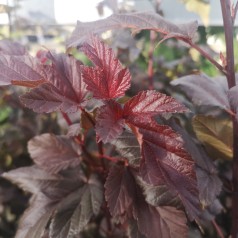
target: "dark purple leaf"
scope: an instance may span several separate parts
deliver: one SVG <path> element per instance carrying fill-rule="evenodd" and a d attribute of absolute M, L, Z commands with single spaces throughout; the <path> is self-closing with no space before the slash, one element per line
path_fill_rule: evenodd
<path fill-rule="evenodd" d="M 128 169 L 123 167 L 115 166 L 110 169 L 105 185 L 105 196 L 109 209 L 110 212 L 113 217 L 118 219 L 119 218 L 126 216 L 132 212 L 132 207 L 134 198 L 135 188 L 135 182 L 133 177 Z"/>
<path fill-rule="evenodd" d="M 137 223 L 139 230 L 142 234 L 146 235 L 147 238 L 175 238 L 173 237 L 180 238 L 188 237 L 187 236 L 188 229 L 186 224 L 187 220 L 184 212 L 173 207 L 154 207 L 150 205 L 145 202 L 142 196 L 139 196 L 136 201 L 135 209 L 134 213 L 134 217 L 137 221 Z"/>
<path fill-rule="evenodd" d="M 115 140 L 111 142 L 114 146 L 115 145 L 117 152 L 123 157 L 127 159 L 130 166 L 138 168 L 140 164 L 141 160 L 141 153 L 140 146 L 135 136 L 132 132 L 126 130 L 119 136 Z"/>
<path fill-rule="evenodd" d="M 35 88 L 21 96 L 20 98 L 22 103 L 27 107 L 38 113 L 48 113 L 59 110 L 64 112 L 67 113 L 76 112 L 78 109 L 80 104 L 78 102 L 66 97 L 55 87 L 51 84 L 49 83 L 45 83 Z"/>
<path fill-rule="evenodd" d="M 87 66 L 82 67 L 83 71 L 83 75 L 84 81 L 87 85 L 87 89 L 92 92 L 95 98 L 102 99 L 111 99 L 119 97 L 124 95 L 126 90 L 129 89 L 131 80 L 130 72 L 127 68 L 123 68 L 118 59 L 114 55 L 112 49 L 108 48 L 104 43 L 100 41 L 97 37 L 93 36 L 91 40 L 90 44 L 86 43 L 80 48 L 89 58 L 95 65 L 95 67 L 85 67 Z"/>
<path fill-rule="evenodd" d="M 213 163 L 210 157 L 208 157 L 202 147 L 197 145 L 189 134 L 179 126 L 174 123 L 172 123 L 172 127 L 182 136 L 184 142 L 184 146 L 195 162 L 196 166 L 197 182 L 198 183 L 199 195 L 200 200 L 204 207 L 210 205 L 208 204 L 212 204 L 221 191 L 222 187 L 222 183 L 219 178 L 214 164 Z"/>
<path fill-rule="evenodd" d="M 123 129 L 124 121 L 122 117 L 123 113 L 122 109 L 120 105 L 114 101 L 109 101 L 103 106 L 98 109 L 97 114 L 96 121 L 96 125 L 95 129 L 98 137 L 99 137 L 99 141 L 101 140 L 105 143 L 111 142 L 112 140 L 116 138 L 122 133 Z"/>
<path fill-rule="evenodd" d="M 39 63 L 38 60 L 29 55 L 11 55 L 5 54 L 0 52 L 0 86 L 8 85 L 12 84 L 17 85 L 29 87 L 34 87 L 39 85 L 45 82 L 46 81 L 44 72 Z"/>
<path fill-rule="evenodd" d="M 233 86 L 230 90 L 229 88 L 228 95 L 228 97 L 230 104 L 232 108 L 232 109 L 236 111 L 236 117 L 238 121 L 238 85 L 234 87 Z"/>
<path fill-rule="evenodd" d="M 4 54 L 7 55 L 17 56 L 28 55 L 28 54 L 25 47 L 20 44 L 16 42 L 13 42 L 9 40 L 1 40 L 0 43 L 0 55 Z"/>
<path fill-rule="evenodd" d="M 36 196 L 35 196 L 31 199 L 30 206 L 24 213 L 20 220 L 15 238 L 23 238 L 21 237 L 28 238 L 41 238 L 52 215 L 55 208 L 55 204 L 50 202 L 50 200 L 41 193 Z"/>
<path fill-rule="evenodd" d="M 157 186 L 149 184 L 144 181 L 139 177 L 136 178 L 137 182 L 140 186 L 143 192 L 146 202 L 151 205 L 156 207 L 159 206 L 167 206 L 176 207 L 176 208 L 181 210 L 182 208 L 181 200 L 180 199 L 175 191 L 169 189 L 168 186 L 161 184 L 163 185 L 157 185 Z"/>
<path fill-rule="evenodd" d="M 169 127 L 164 125 L 159 125 L 154 122 L 152 122 L 139 130 L 142 135 L 142 155 L 143 159 L 141 165 L 141 173 L 145 181 L 150 184 L 158 186 L 166 184 L 173 194 L 175 191 L 185 207 L 191 219 L 195 219 L 200 213 L 200 207 L 198 197 L 197 182 L 194 167 L 194 163 L 189 155 L 184 148 L 183 142 L 182 138 Z"/>
<path fill-rule="evenodd" d="M 28 150 L 34 162 L 45 170 L 51 173 L 57 173 L 62 170 L 64 170 L 70 167 L 76 167 L 80 162 L 81 149 L 73 140 L 63 136 L 56 136 L 52 134 L 44 134 L 35 137 L 28 142 Z"/>
<path fill-rule="evenodd" d="M 138 229 L 137 222 L 134 220 L 130 221 L 130 222 L 128 226 L 128 237 L 131 238 L 146 238 Z"/>
<path fill-rule="evenodd" d="M 80 188 L 66 197 L 58 204 L 57 209 L 57 213 L 54 218 L 51 224 L 50 231 L 50 237 L 54 238 L 63 237 L 71 237 L 74 235 L 80 234 L 78 233 L 83 230 L 93 216 L 98 214 L 100 210 L 103 200 L 103 186 L 96 177 L 92 176 L 85 185 Z"/>
<path fill-rule="evenodd" d="M 51 64 L 47 65 L 44 65 L 45 74 L 48 82 L 54 86 L 49 88 L 47 95 L 51 94 L 53 92 L 54 96 L 57 95 L 60 99 L 60 101 L 63 101 L 63 96 L 65 99 L 65 103 L 74 104 L 79 106 L 87 100 L 88 91 L 86 89 L 86 84 L 82 81 L 81 71 L 82 63 L 74 58 L 63 54 L 57 54 L 50 52 L 48 52 L 47 56 L 50 61 L 51 59 Z M 61 95 L 61 98 L 58 96 Z"/>
<path fill-rule="evenodd" d="M 67 42 L 67 47 L 75 47 L 80 45 L 85 42 L 90 34 L 95 33 L 101 33 L 108 30 L 124 28 L 131 28 L 137 30 L 135 31 L 142 30 L 152 30 L 164 34 L 168 38 L 172 37 L 181 38 L 185 40 L 191 41 L 194 36 L 198 26 L 197 22 L 193 22 L 186 24 L 180 25 L 176 25 L 170 22 L 159 15 L 153 12 L 138 12 L 134 13 L 114 14 L 104 19 L 93 22 L 88 22 L 84 23 L 78 21 L 77 25 L 69 40 Z"/>
<path fill-rule="evenodd" d="M 205 75 L 189 75 L 175 80 L 171 83 L 172 85 L 180 87 L 187 95 L 193 102 L 195 105 L 200 106 L 212 106 L 219 107 L 226 110 L 230 108 L 229 103 L 227 97 L 227 88 L 225 88 L 223 84 L 220 83 L 220 80 L 212 79 Z"/>
<path fill-rule="evenodd" d="M 22 167 L 2 174 L 1 176 L 15 184 L 22 189 L 27 192 L 34 194 L 40 193 L 44 184 L 49 183 L 47 184 L 56 183 L 62 178 L 58 175 L 51 175 L 43 170 L 36 166 L 32 166 L 30 167 Z"/>

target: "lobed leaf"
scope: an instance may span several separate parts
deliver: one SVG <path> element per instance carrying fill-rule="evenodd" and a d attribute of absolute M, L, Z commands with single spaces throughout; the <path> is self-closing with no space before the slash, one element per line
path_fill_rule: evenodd
<path fill-rule="evenodd" d="M 124 130 L 122 134 L 117 137 L 118 138 L 113 141 L 110 142 L 114 145 L 115 145 L 117 152 L 123 157 L 127 159 L 130 166 L 138 168 L 140 164 L 141 160 L 141 153 L 140 146 L 136 138 L 133 133 L 127 130 Z"/>
<path fill-rule="evenodd" d="M 9 40 L 1 40 L 0 43 L 0 54 L 12 55 L 19 56 L 26 55 L 28 54 L 26 48 L 20 44 L 16 42 L 13 42 Z"/>
<path fill-rule="evenodd" d="M 55 174 L 61 171 L 71 167 L 75 167 L 80 164 L 80 159 L 81 151 L 79 146 L 71 139 L 67 137 L 63 136 L 56 136 L 52 134 L 44 134 L 37 136 L 32 139 L 28 142 L 28 150 L 32 159 L 33 159 L 35 163 L 46 171 L 50 172 L 51 174 Z"/>
<path fill-rule="evenodd" d="M 98 137 L 99 137 L 99 141 L 101 140 L 105 143 L 111 142 L 112 140 L 116 138 L 122 133 L 123 129 L 124 121 L 122 117 L 123 113 L 123 111 L 120 105 L 114 101 L 108 101 L 105 105 L 99 108 L 97 112 L 96 123 L 95 129 Z"/>
<path fill-rule="evenodd" d="M 167 38 L 171 37 L 180 38 L 190 41 L 194 36 L 198 26 L 197 22 L 192 22 L 187 24 L 177 25 L 170 22 L 159 15 L 153 12 L 136 12 L 134 13 L 113 14 L 105 19 L 92 22 L 88 22 L 84 23 L 78 21 L 75 29 L 71 36 L 67 42 L 67 47 L 76 47 L 80 45 L 85 42 L 90 34 L 95 33 L 101 33 L 105 31 L 110 30 L 122 28 L 131 28 L 137 30 L 152 30 L 164 34 Z"/>
<path fill-rule="evenodd" d="M 138 120 L 138 118 L 145 120 L 145 121 L 153 117 L 153 116 L 162 114 L 167 113 L 174 113 L 183 112 L 187 111 L 187 108 L 183 105 L 178 102 L 173 98 L 164 94 L 163 94 L 154 90 L 147 90 L 149 91 L 145 91 L 139 92 L 136 96 L 132 97 L 129 101 L 127 101 L 124 107 L 124 118 L 131 122 Z"/>
<path fill-rule="evenodd" d="M 187 220 L 184 212 L 173 207 L 154 207 L 146 203 L 143 198 L 139 196 L 136 202 L 134 214 L 134 218 L 137 220 L 137 224 L 140 232 L 148 238 L 156 238 L 161 237 L 171 238 L 175 237 L 182 238 L 187 237 L 188 229 L 186 223 Z"/>
<path fill-rule="evenodd" d="M 30 167 L 23 167 L 3 173 L 1 176 L 15 184 L 22 189 L 27 192 L 34 194 L 40 193 L 45 184 L 51 184 L 58 183 L 61 178 L 59 175 L 51 175 L 38 167 L 39 166 L 32 166 Z"/>
<path fill-rule="evenodd" d="M 131 78 L 129 70 L 125 68 L 123 69 L 119 61 L 114 55 L 112 49 L 109 48 L 102 42 L 98 38 L 94 36 L 95 37 L 91 37 L 91 44 L 86 43 L 80 48 L 89 58 L 95 65 L 95 67 L 85 67 L 87 66 L 82 67 L 84 81 L 87 85 L 87 89 L 92 92 L 95 98 L 102 99 L 111 99 L 119 97 L 124 95 L 126 90 L 129 89 L 130 85 Z"/>
<path fill-rule="evenodd" d="M 234 87 L 233 86 L 230 90 L 229 88 L 228 94 L 228 98 L 232 109 L 236 112 L 236 117 L 238 121 L 238 85 Z"/>
<path fill-rule="evenodd" d="M 38 113 L 48 113 L 59 110 L 62 111 L 66 113 L 76 112 L 78 110 L 79 104 L 79 103 L 66 97 L 55 87 L 49 83 L 45 83 L 35 88 L 21 96 L 20 98 L 22 103 L 27 107 Z"/>
<path fill-rule="evenodd" d="M 195 162 L 196 166 L 195 168 L 196 170 L 197 180 L 199 192 L 199 197 L 202 204 L 205 207 L 213 203 L 218 195 L 220 194 L 222 187 L 222 183 L 218 176 L 216 168 L 211 159 L 205 152 L 203 148 L 195 143 L 192 137 L 184 130 L 180 127 L 174 123 L 173 123 L 172 127 L 182 136 L 184 142 L 184 146 Z"/>
<path fill-rule="evenodd" d="M 224 119 L 215 118 L 210 116 L 205 116 L 199 115 L 194 117 L 192 122 L 193 124 L 193 128 L 198 138 L 206 147 L 206 148 L 210 154 L 214 159 L 231 159 L 233 153 L 232 148 L 233 144 L 232 129 L 232 125 L 230 120 Z"/>
<path fill-rule="evenodd" d="M 195 105 L 200 106 L 208 106 L 219 107 L 226 110 L 230 108 L 229 103 L 227 97 L 227 85 L 226 87 L 221 84 L 221 80 L 209 78 L 208 76 L 204 75 L 188 75 L 190 76 L 185 76 L 172 81 L 171 85 L 177 86 L 182 89 L 193 102 Z"/>
<path fill-rule="evenodd" d="M 82 63 L 74 58 L 65 54 L 56 54 L 52 52 L 48 52 L 47 57 L 51 60 L 52 64 L 50 65 L 45 65 L 45 69 L 47 77 L 47 81 L 54 85 L 64 96 L 70 99 L 79 103 L 82 103 L 86 98 L 87 93 L 86 86 L 81 76 L 81 71 Z"/>
<path fill-rule="evenodd" d="M 92 176 L 89 180 L 87 184 L 77 190 L 62 200 L 59 204 L 57 209 L 57 213 L 53 220 L 51 224 L 50 231 L 50 235 L 52 238 L 61 237 L 69 238 L 73 237 L 83 230 L 92 217 L 94 215 L 98 215 L 101 206 L 103 201 L 103 188 L 100 182 L 96 178 Z"/>
<path fill-rule="evenodd" d="M 33 237 L 40 238 L 45 232 L 49 222 L 50 224 L 50 237 L 73 237 L 79 234 L 85 227 L 92 217 L 98 215 L 103 201 L 103 187 L 100 181 L 93 174 L 88 180 L 83 176 L 79 168 L 69 169 L 62 172 L 58 175 L 52 175 L 35 166 L 18 169 L 4 174 L 4 177 L 17 184 L 29 190 L 34 186 L 37 187 L 32 191 L 34 194 L 29 207 L 21 219 L 18 231 L 17 232 L 17 238 L 24 237 L 29 238 Z"/>
<path fill-rule="evenodd" d="M 135 186 L 134 179 L 129 170 L 129 169 L 123 167 L 115 166 L 110 169 L 105 185 L 105 196 L 109 209 L 110 212 L 113 217 L 119 219 L 117 218 L 125 217 L 132 212 L 133 200 L 134 200 Z"/>
<path fill-rule="evenodd" d="M 0 86 L 9 85 L 13 84 L 16 85 L 24 86 L 29 87 L 34 87 L 39 85 L 45 82 L 45 76 L 40 64 L 39 64 L 38 60 L 29 55 L 11 55 L 5 54 L 2 52 L 0 52 Z"/>
<path fill-rule="evenodd" d="M 155 122 L 152 122 L 138 131 L 142 134 L 142 155 L 143 159 L 140 167 L 142 177 L 147 183 L 158 186 L 165 184 L 174 194 L 174 191 L 181 200 L 187 211 L 191 219 L 195 219 L 200 214 L 200 207 L 198 197 L 197 183 L 194 168 L 194 163 L 191 158 L 191 157 L 186 151 L 183 146 L 183 139 L 169 127 L 156 124 Z"/>
<path fill-rule="evenodd" d="M 23 238 L 21 237 L 28 238 L 41 238 L 52 215 L 55 208 L 55 204 L 48 200 L 48 198 L 44 196 L 41 192 L 38 196 L 34 196 L 31 201 L 30 203 L 30 207 L 26 210 L 20 220 L 15 238 Z"/>

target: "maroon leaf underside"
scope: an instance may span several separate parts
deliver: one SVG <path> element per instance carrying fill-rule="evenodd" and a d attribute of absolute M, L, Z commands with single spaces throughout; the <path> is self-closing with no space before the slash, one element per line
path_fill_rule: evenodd
<path fill-rule="evenodd" d="M 57 173 L 68 168 L 72 167 L 76 167 L 80 163 L 80 159 L 81 151 L 77 144 L 72 140 L 67 137 L 61 136 L 56 136 L 52 134 L 44 134 L 35 137 L 28 142 L 28 150 L 32 158 L 35 163 L 46 171 L 53 173 Z"/>
<path fill-rule="evenodd" d="M 124 28 L 131 28 L 137 30 L 153 30 L 160 33 L 165 34 L 167 38 L 174 37 L 179 38 L 190 41 L 192 40 L 194 36 L 198 26 L 197 22 L 192 22 L 187 24 L 177 25 L 170 22 L 159 15 L 153 12 L 135 12 L 137 13 L 114 14 L 102 20 L 92 22 L 88 22 L 84 23 L 78 21 L 77 25 L 69 40 L 67 42 L 67 47 L 75 47 L 83 44 L 87 40 L 89 35 L 93 33 L 97 34 L 109 30 Z"/>
<path fill-rule="evenodd" d="M 35 88 L 21 96 L 20 97 L 22 103 L 27 107 L 38 113 L 48 113 L 59 110 L 68 113 L 76 112 L 79 108 L 80 107 L 80 103 L 78 103 L 70 99 L 65 97 L 58 89 L 51 84 L 49 83 L 45 83 Z"/>
<path fill-rule="evenodd" d="M 123 113 L 122 109 L 120 105 L 114 101 L 109 101 L 103 106 L 98 109 L 98 111 L 96 121 L 96 125 L 95 129 L 100 142 L 101 139 L 104 143 L 107 143 L 112 141 L 112 140 L 116 138 L 122 133 L 123 129 L 124 121 L 122 117 L 122 113 Z"/>
<path fill-rule="evenodd" d="M 73 58 L 64 54 L 56 54 L 48 52 L 47 54 L 48 58 L 52 61 L 52 64 L 43 66 L 45 71 L 47 82 L 33 89 L 22 96 L 21 100 L 25 106 L 32 109 L 36 112 L 42 113 L 44 112 L 48 113 L 53 111 L 60 110 L 67 113 L 76 112 L 85 101 L 86 103 L 88 91 L 86 90 L 86 86 L 82 79 L 81 74 L 81 69 L 82 63 Z"/>
<path fill-rule="evenodd" d="M 146 182 L 153 185 L 167 185 L 169 189 L 177 193 L 188 213 L 191 220 L 197 218 L 200 212 L 200 207 L 198 197 L 197 182 L 194 167 L 194 163 L 189 154 L 184 150 L 182 138 L 169 127 L 151 123 L 151 125 L 139 130 L 142 135 L 142 159 L 140 171 L 141 171 L 141 175 Z"/>
<path fill-rule="evenodd" d="M 0 86 L 9 85 L 13 84 L 16 85 L 24 86 L 29 87 L 33 87 L 37 86 L 42 83 L 45 82 L 45 75 L 43 70 L 37 59 L 36 59 L 29 55 L 10 55 L 0 52 Z"/>
<path fill-rule="evenodd" d="M 13 55 L 17 56 L 17 55 L 19 56 L 26 55 L 28 54 L 26 48 L 20 44 L 16 42 L 13 42 L 9 40 L 1 40 L 0 43 L 0 54 Z"/>
<path fill-rule="evenodd" d="M 47 77 L 47 81 L 55 86 L 61 93 L 63 95 L 69 99 L 78 103 L 83 102 L 86 98 L 87 94 L 86 85 L 82 79 L 81 72 L 82 63 L 74 58 L 65 54 L 57 54 L 50 52 L 46 56 L 52 61 L 52 65 L 44 65 Z"/>
<path fill-rule="evenodd" d="M 82 66 L 84 82 L 87 84 L 87 89 L 93 93 L 95 98 L 102 99 L 111 99 L 119 97 L 124 95 L 126 90 L 130 88 L 131 78 L 129 70 L 127 68 L 123 68 L 119 61 L 114 55 L 113 51 L 107 46 L 98 39 L 98 37 L 92 36 L 91 39 L 91 45 L 86 43 L 80 48 L 89 58 L 95 65 L 95 67 L 90 67 Z"/>
<path fill-rule="evenodd" d="M 195 105 L 200 106 L 208 106 L 219 107 L 223 109 L 228 109 L 230 108 L 229 103 L 227 96 L 227 91 L 228 89 L 222 81 L 222 79 L 219 80 L 214 78 L 215 79 L 207 77 L 209 76 L 203 75 L 189 75 L 175 80 L 171 83 L 172 85 L 180 87 L 187 95 L 193 102 Z"/>

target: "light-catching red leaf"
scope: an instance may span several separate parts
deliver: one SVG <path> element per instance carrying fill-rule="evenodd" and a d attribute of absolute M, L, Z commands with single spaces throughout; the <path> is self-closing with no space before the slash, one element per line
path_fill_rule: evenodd
<path fill-rule="evenodd" d="M 125 105 L 124 108 L 124 118 L 129 121 L 132 122 L 138 120 L 138 118 L 140 118 L 144 120 L 147 120 L 153 117 L 153 116 L 165 113 L 173 113 L 184 112 L 188 110 L 186 107 L 178 102 L 173 98 L 172 97 L 153 90 L 149 90 L 147 91 L 143 91 L 139 93 L 128 101 Z"/>
<path fill-rule="evenodd" d="M 83 71 L 83 77 L 89 91 L 93 92 L 95 98 L 102 99 L 111 99 L 119 97 L 124 95 L 126 90 L 130 88 L 131 78 L 129 70 L 126 68 L 122 68 L 122 66 L 118 59 L 114 55 L 112 50 L 102 42 L 97 37 L 93 36 L 90 43 L 91 44 L 85 43 L 81 49 L 89 58 L 95 65 L 95 67 L 85 67 L 87 66 L 82 67 Z"/>
<path fill-rule="evenodd" d="M 97 135 L 99 139 L 99 141 L 101 140 L 105 143 L 107 143 L 111 141 L 121 134 L 123 130 L 124 121 L 122 117 L 122 109 L 120 105 L 114 101 L 109 101 L 103 106 L 98 109 L 96 121 L 96 127 L 95 127 Z"/>

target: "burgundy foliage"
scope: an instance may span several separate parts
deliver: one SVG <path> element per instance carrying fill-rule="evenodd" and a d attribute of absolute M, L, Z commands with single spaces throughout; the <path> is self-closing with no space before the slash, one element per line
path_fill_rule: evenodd
<path fill-rule="evenodd" d="M 28 151 L 35 165 L 21 168 L 4 173 L 3 177 L 16 184 L 25 191 L 33 194 L 29 206 L 21 219 L 16 237 L 38 237 L 63 238 L 79 237 L 82 232 L 97 227 L 97 234 L 101 237 L 116 237 L 119 228 L 121 237 L 127 235 L 131 238 L 183 238 L 187 236 L 190 222 L 195 221 L 199 224 L 207 220 L 204 215 L 205 211 L 213 220 L 213 215 L 209 213 L 213 202 L 220 193 L 221 184 L 212 161 L 187 133 L 175 121 L 165 119 L 189 111 L 185 106 L 172 97 L 154 90 L 141 91 L 131 97 L 125 102 L 124 97 L 131 84 L 131 75 L 129 69 L 123 67 L 112 50 L 93 33 L 124 27 L 139 30 L 145 29 L 157 31 L 164 35 L 164 39 L 172 37 L 191 43 L 198 26 L 196 22 L 177 26 L 154 13 L 135 13 L 131 14 L 115 14 L 106 19 L 91 23 L 79 23 L 68 42 L 68 46 L 75 46 L 90 59 L 94 66 L 86 66 L 72 55 L 43 51 L 35 57 L 29 55 L 24 48 L 18 44 L 5 41 L 0 42 L 0 85 L 19 85 L 32 88 L 21 96 L 21 102 L 27 107 L 38 113 L 48 113 L 59 110 L 69 124 L 68 135 L 41 134 L 31 139 L 28 144 Z M 196 104 L 204 106 L 219 107 L 227 111 L 238 109 L 237 87 L 230 89 L 203 75 L 195 75 L 178 79 L 172 83 L 187 91 L 187 95 Z M 74 125 L 67 114 L 77 112 L 78 120 Z M 90 144 L 97 144 L 97 150 Z M 93 100 L 95 105 L 89 105 Z"/>

